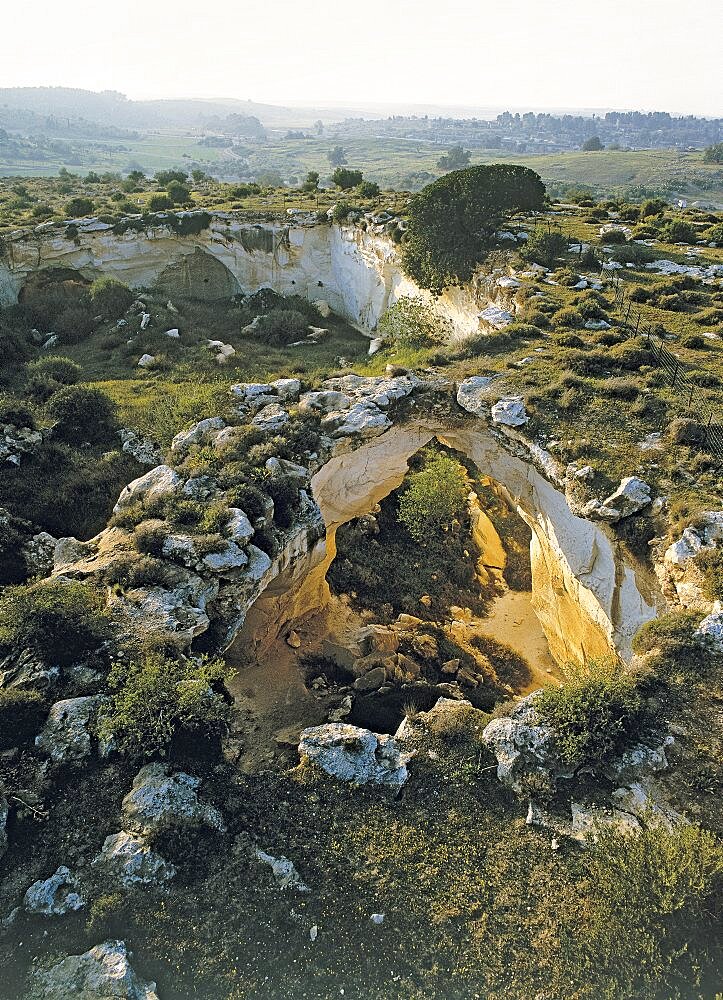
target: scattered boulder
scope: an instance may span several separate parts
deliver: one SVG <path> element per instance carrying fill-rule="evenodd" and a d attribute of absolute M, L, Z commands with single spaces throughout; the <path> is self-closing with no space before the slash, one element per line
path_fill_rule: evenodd
<path fill-rule="evenodd" d="M 54 765 L 69 764 L 77 764 L 90 756 L 92 751 L 92 725 L 103 697 L 97 695 L 61 700 L 52 706 L 43 730 L 35 739 L 35 746 L 48 756 Z"/>
<path fill-rule="evenodd" d="M 398 790 L 408 779 L 407 764 L 411 758 L 411 754 L 402 753 L 391 735 L 379 734 L 344 723 L 330 723 L 304 730 L 299 745 L 299 752 L 302 759 L 307 759 L 318 766 L 328 774 L 342 781 L 358 784 L 379 784 Z"/>
<path fill-rule="evenodd" d="M 30 538 L 22 548 L 22 553 L 28 575 L 32 577 L 46 577 L 53 571 L 55 551 L 57 539 L 46 531 L 41 531 Z"/>
<path fill-rule="evenodd" d="M 211 432 L 223 430 L 226 426 L 225 421 L 220 417 L 210 417 L 197 422 L 189 430 L 180 432 L 176 434 L 171 443 L 171 451 L 175 453 L 180 453 L 185 451 L 192 445 L 202 443 L 205 438 L 210 436 Z"/>
<path fill-rule="evenodd" d="M 198 792 L 201 783 L 200 779 L 183 772 L 172 773 L 168 764 L 152 763 L 143 767 L 135 777 L 131 791 L 124 798 L 121 807 L 124 827 L 132 832 L 145 836 L 155 833 L 167 822 L 197 826 L 206 826 L 221 832 L 226 829 L 222 814 L 214 806 L 199 799 Z"/>
<path fill-rule="evenodd" d="M 490 385 L 494 382 L 495 376 L 488 377 L 484 376 L 470 376 L 458 384 L 456 397 L 458 404 L 464 409 L 476 416 L 486 415 L 489 411 L 490 403 L 487 393 Z"/>
<path fill-rule="evenodd" d="M 114 508 L 114 513 L 118 513 L 127 506 L 139 500 L 150 501 L 173 493 L 181 484 L 180 476 L 167 465 L 160 465 L 128 484 L 122 491 Z"/>
<path fill-rule="evenodd" d="M 31 973 L 29 996 L 34 1000 L 158 1000 L 155 983 L 142 980 L 131 967 L 125 942 L 117 940 L 109 940 L 92 948 L 84 954 L 67 956 L 47 968 L 36 969 Z"/>
<path fill-rule="evenodd" d="M 650 486 L 638 477 L 633 476 L 622 479 L 617 490 L 603 501 L 603 506 L 609 510 L 617 512 L 617 516 L 612 518 L 608 516 L 604 519 L 614 522 L 630 516 L 637 513 L 652 502 Z"/>
<path fill-rule="evenodd" d="M 353 405 L 349 410 L 340 412 L 333 411 L 325 416 L 322 420 L 322 426 L 331 429 L 333 437 L 337 438 L 349 436 L 357 436 L 363 439 L 373 438 L 381 434 L 391 426 L 391 420 L 372 402 L 360 402 Z"/>
<path fill-rule="evenodd" d="M 102 874 L 110 883 L 119 885 L 124 889 L 130 889 L 139 885 L 160 884 L 173 878 L 176 873 L 176 868 L 148 846 L 142 838 L 123 830 L 107 837 L 104 842 L 101 851 L 92 862 L 92 866 Z"/>
<path fill-rule="evenodd" d="M 723 606 L 720 601 L 715 601 L 711 613 L 702 620 L 696 631 L 696 635 L 701 637 L 711 651 L 718 655 L 723 654 Z"/>
<path fill-rule="evenodd" d="M 280 889 L 285 890 L 289 889 L 304 893 L 312 892 L 310 887 L 304 883 L 293 863 L 285 857 L 276 858 L 259 849 L 255 849 L 255 856 L 262 863 L 270 867 Z"/>
<path fill-rule="evenodd" d="M 155 466 L 161 463 L 162 457 L 160 451 L 150 439 L 146 438 L 141 439 L 133 430 L 127 428 L 123 428 L 117 432 L 122 442 L 122 450 L 136 459 L 139 463 L 144 465 Z"/>
<path fill-rule="evenodd" d="M 156 361 L 156 357 L 146 353 L 142 355 L 137 364 L 138 367 L 147 368 L 151 367 Z"/>
<path fill-rule="evenodd" d="M 85 901 L 79 891 L 78 883 L 67 867 L 61 866 L 49 879 L 34 882 L 25 893 L 23 905 L 26 912 L 34 915 L 45 916 L 61 916 L 67 913 L 77 911 L 85 906 Z"/>
<path fill-rule="evenodd" d="M 523 397 L 519 396 L 502 397 L 492 407 L 491 412 L 493 423 L 506 426 L 517 427 L 522 426 L 527 423 L 528 419 L 525 409 Z"/>
<path fill-rule="evenodd" d="M 560 768 L 553 728 L 540 721 L 536 711 L 536 702 L 541 692 L 537 691 L 522 699 L 507 717 L 495 719 L 488 724 L 482 735 L 482 741 L 495 755 L 498 761 L 497 776 L 500 781 L 518 792 L 524 791 L 519 779 L 533 773 L 549 774 L 552 778 L 566 774 Z"/>

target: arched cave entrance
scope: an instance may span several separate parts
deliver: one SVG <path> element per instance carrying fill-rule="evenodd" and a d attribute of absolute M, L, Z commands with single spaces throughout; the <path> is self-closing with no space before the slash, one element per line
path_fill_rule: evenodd
<path fill-rule="evenodd" d="M 531 591 L 502 594 L 487 622 L 494 638 L 508 642 L 515 622 L 519 622 L 515 646 L 535 667 L 526 674 L 523 669 L 508 687 L 517 694 L 537 687 L 554 664 L 626 653 L 637 625 L 655 615 L 655 600 L 600 526 L 573 516 L 563 496 L 531 464 L 502 446 L 487 430 L 443 428 L 421 422 L 392 428 L 383 435 L 336 455 L 314 474 L 311 486 L 327 527 L 326 537 L 300 559 L 287 551 L 276 576 L 249 611 L 243 629 L 229 651 L 229 661 L 239 669 L 231 688 L 239 706 L 255 716 L 262 750 L 254 750 L 253 768 L 277 745 L 295 747 L 300 727 L 328 721 L 329 707 L 316 684 L 318 676 L 347 688 L 355 678 L 339 656 L 340 673 L 335 678 L 332 665 L 304 677 L 301 660 L 315 655 L 335 659 L 322 649 L 325 639 L 343 646 L 349 630 L 360 626 L 359 617 L 350 612 L 346 621 L 339 618 L 339 603 L 329 588 L 329 571 L 337 552 L 337 529 L 367 514 L 401 485 L 413 456 L 432 441 L 463 455 L 470 469 L 526 527 L 529 543 Z M 405 703 L 426 709 L 444 690 L 392 684 L 386 700 L 375 699 L 373 712 L 366 692 L 352 692 L 352 709 L 335 717 L 382 730 L 393 731 Z M 481 550 L 501 545 L 493 526 L 482 510 L 477 520 Z M 301 646 L 293 650 L 284 639 L 294 630 L 300 634 Z M 471 699 L 484 706 L 485 696 Z M 363 714 L 357 708 L 368 703 Z"/>

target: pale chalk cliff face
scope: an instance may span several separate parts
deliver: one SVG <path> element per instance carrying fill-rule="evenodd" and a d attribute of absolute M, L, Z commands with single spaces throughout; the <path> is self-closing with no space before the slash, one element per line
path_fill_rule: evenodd
<path fill-rule="evenodd" d="M 512 308 L 504 289 L 478 278 L 467 286 L 447 290 L 436 300 L 403 274 L 395 244 L 387 235 L 358 227 L 297 222 L 252 224 L 236 220 L 231 213 L 214 213 L 210 226 L 196 235 L 182 236 L 160 223 L 138 232 L 132 229 L 117 235 L 109 225 L 92 220 L 80 221 L 76 238 L 68 238 L 63 227 L 47 226 L 6 239 L 4 255 L 0 255 L 0 305 L 15 302 L 27 278 L 41 269 L 65 267 L 79 270 L 88 280 L 108 274 L 137 289 L 159 284 L 170 293 L 213 300 L 268 287 L 283 295 L 298 294 L 312 300 L 325 299 L 333 310 L 363 330 L 373 331 L 387 308 L 400 298 L 420 296 L 453 325 L 452 338 L 462 339 L 487 326 L 479 314 L 492 303 Z"/>

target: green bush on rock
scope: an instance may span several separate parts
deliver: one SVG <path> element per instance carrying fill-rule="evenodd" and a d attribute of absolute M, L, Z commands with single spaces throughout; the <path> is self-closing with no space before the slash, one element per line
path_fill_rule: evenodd
<path fill-rule="evenodd" d="M 223 698 L 212 689 L 229 674 L 223 661 L 203 659 L 199 662 L 183 659 L 174 659 L 157 651 L 151 651 L 137 659 L 114 664 L 107 680 L 111 693 L 108 703 L 102 708 L 98 725 L 101 738 L 114 741 L 120 751 L 146 756 L 165 755 L 175 734 L 182 730 L 200 732 L 207 737 L 219 736 L 224 730 L 229 712 Z"/>
<path fill-rule="evenodd" d="M 542 720 L 553 728 L 560 756 L 564 763 L 572 767 L 588 764 L 594 765 L 605 760 L 641 724 L 643 713 L 643 701 L 632 679 L 621 672 L 616 663 L 603 661 L 591 661 L 584 667 L 568 667 L 566 681 L 559 687 L 544 688 L 536 703 L 536 708 Z"/>

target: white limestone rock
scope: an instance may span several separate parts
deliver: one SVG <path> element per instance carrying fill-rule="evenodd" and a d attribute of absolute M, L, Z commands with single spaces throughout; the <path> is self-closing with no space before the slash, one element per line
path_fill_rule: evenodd
<path fill-rule="evenodd" d="M 78 883 L 67 867 L 61 866 L 50 878 L 33 883 L 25 893 L 23 905 L 26 912 L 37 916 L 61 916 L 78 910 L 85 906 L 85 901 L 80 893 Z"/>
<path fill-rule="evenodd" d="M 652 502 L 651 487 L 637 476 L 631 476 L 622 479 L 617 490 L 603 501 L 603 506 L 618 512 L 619 516 L 614 520 L 619 520 L 637 513 Z"/>
<path fill-rule="evenodd" d="M 76 764 L 88 758 L 92 751 L 92 728 L 98 710 L 103 700 L 101 695 L 68 699 L 57 702 L 52 706 L 43 730 L 35 739 L 35 746 L 42 752 L 46 754 L 54 765 L 69 764 Z"/>
<path fill-rule="evenodd" d="M 250 541 L 254 534 L 254 529 L 250 521 L 244 511 L 238 508 L 229 508 L 228 512 L 230 516 L 226 526 L 230 540 L 238 546 L 242 548 Z"/>
<path fill-rule="evenodd" d="M 718 655 L 723 654 L 723 606 L 720 601 L 716 601 L 710 614 L 705 617 L 701 622 L 696 631 L 696 635 L 701 637 L 711 651 Z"/>
<path fill-rule="evenodd" d="M 290 415 L 284 407 L 277 403 L 270 403 L 259 410 L 252 420 L 252 424 L 264 431 L 274 434 L 279 433 L 290 420 Z"/>
<path fill-rule="evenodd" d="M 320 726 L 306 729 L 302 732 L 298 750 L 302 759 L 308 759 L 330 775 L 342 781 L 357 784 L 378 784 L 397 789 L 404 785 L 408 778 L 407 764 L 413 755 L 401 752 L 393 737 L 387 734 L 379 734 L 344 723 L 329 723 Z"/>
<path fill-rule="evenodd" d="M 222 815 L 216 807 L 201 800 L 198 795 L 200 779 L 183 772 L 172 772 L 168 765 L 153 763 L 143 767 L 135 777 L 131 791 L 124 797 L 121 808 L 124 828 L 143 837 L 153 834 L 166 823 L 187 824 L 194 826 L 206 826 L 221 832 L 226 829 Z"/>
<path fill-rule="evenodd" d="M 182 481 L 180 476 L 173 469 L 166 465 L 160 465 L 128 484 L 122 491 L 114 508 L 114 513 L 118 513 L 127 506 L 139 500 L 149 501 L 172 494 L 180 487 Z"/>
<path fill-rule="evenodd" d="M 248 557 L 245 553 L 235 542 L 228 540 L 225 546 L 221 551 L 210 553 L 203 558 L 202 562 L 205 567 L 215 573 L 222 575 L 226 573 L 239 570 L 248 563 Z"/>
<path fill-rule="evenodd" d="M 137 363 L 137 367 L 147 368 L 151 367 L 155 363 L 156 359 L 155 356 L 146 353 L 141 356 Z"/>
<path fill-rule="evenodd" d="M 491 413 L 493 423 L 513 427 L 517 427 L 522 426 L 527 423 L 528 419 L 525 409 L 523 397 L 519 396 L 511 396 L 501 398 L 492 406 Z"/>
<path fill-rule="evenodd" d="M 160 451 L 150 439 L 146 438 L 141 438 L 132 430 L 128 428 L 123 428 L 117 432 L 122 442 L 122 449 L 125 453 L 129 454 L 141 464 L 151 466 L 155 466 L 161 463 L 162 459 Z"/>
<path fill-rule="evenodd" d="M 343 392 L 336 390 L 321 390 L 304 393 L 299 398 L 299 412 L 317 412 L 323 414 L 348 409 L 351 405 L 351 398 Z"/>
<path fill-rule="evenodd" d="M 537 691 L 522 699 L 507 717 L 496 719 L 489 723 L 482 733 L 482 741 L 494 754 L 498 761 L 497 778 L 517 792 L 523 791 L 519 779 L 530 773 L 544 773 L 552 777 L 565 776 L 569 773 L 559 765 L 554 730 L 539 719 L 535 705 L 541 692 Z"/>
<path fill-rule="evenodd" d="M 486 416 L 490 409 L 490 401 L 488 395 L 488 390 L 495 380 L 495 376 L 488 377 L 484 376 L 469 376 L 458 384 L 456 396 L 457 402 L 462 408 L 476 416 Z"/>
<path fill-rule="evenodd" d="M 123 941 L 109 940 L 92 948 L 86 953 L 68 956 L 46 968 L 35 969 L 31 974 L 29 996 L 34 1000 L 159 1000 L 155 983 L 142 980 L 130 966 L 128 949 Z"/>
<path fill-rule="evenodd" d="M 25 544 L 22 549 L 22 553 L 28 575 L 34 577 L 44 577 L 50 574 L 54 568 L 55 551 L 58 540 L 47 532 L 43 531 L 32 536 Z"/>
<path fill-rule="evenodd" d="M 479 320 L 497 330 L 503 329 L 514 321 L 514 315 L 510 312 L 498 306 L 493 305 L 489 305 L 479 313 Z"/>
<path fill-rule="evenodd" d="M 387 415 L 372 402 L 365 401 L 356 403 L 348 410 L 339 412 L 332 411 L 322 419 L 322 426 L 331 429 L 333 438 L 339 438 L 349 436 L 357 436 L 364 440 L 380 435 L 391 426 L 392 422 Z"/>
<path fill-rule="evenodd" d="M 225 421 L 219 417 L 211 417 L 199 421 L 186 431 L 183 431 L 176 434 L 171 443 L 171 451 L 175 453 L 179 453 L 188 449 L 191 445 L 203 443 L 206 438 L 210 436 L 210 432 L 223 430 L 226 426 Z"/>
<path fill-rule="evenodd" d="M 8 846 L 7 823 L 9 812 L 9 807 L 7 799 L 0 788 L 0 859 L 6 853 Z"/>
<path fill-rule="evenodd" d="M 652 747 L 639 743 L 627 749 L 599 768 L 600 772 L 618 785 L 627 785 L 650 777 L 669 766 L 665 751 L 665 746 Z"/>
<path fill-rule="evenodd" d="M 281 890 L 293 890 L 303 893 L 311 892 L 310 887 L 304 883 L 295 866 L 290 860 L 283 856 L 277 858 L 259 849 L 255 849 L 255 857 L 270 868 Z"/>
<path fill-rule="evenodd" d="M 127 890 L 140 885 L 156 885 L 161 884 L 173 878 L 177 872 L 176 868 L 148 846 L 142 838 L 123 830 L 107 837 L 104 842 L 101 851 L 92 862 L 93 868 L 100 872 L 104 879 Z"/>

